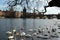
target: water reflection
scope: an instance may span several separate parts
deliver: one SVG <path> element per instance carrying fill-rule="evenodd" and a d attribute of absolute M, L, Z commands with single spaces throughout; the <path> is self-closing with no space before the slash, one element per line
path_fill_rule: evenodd
<path fill-rule="evenodd" d="M 0 40 L 7 40 L 7 35 L 6 35 L 6 31 L 10 30 L 10 27 L 12 27 L 15 28 L 16 30 L 19 31 L 21 27 L 23 27 L 23 19 L 0 19 Z M 57 25 L 54 25 L 56 22 L 58 23 L 60 20 L 55 20 L 55 21 L 53 19 L 35 19 L 35 22 L 34 22 L 34 19 L 26 19 L 26 31 L 27 31 L 27 34 L 29 29 L 34 29 L 35 28 L 38 29 L 39 28 L 39 25 L 41 28 L 46 28 L 47 27 L 49 28 L 50 26 L 53 26 L 54 28 L 57 28 Z M 59 38 L 54 38 L 54 39 L 38 39 L 38 40 L 59 40 Z M 34 24 L 33 23 L 34 23 Z M 35 25 L 35 26 L 34 26 Z M 58 30 L 59 31 L 59 30 Z M 35 40 L 36 40 L 36 39 Z"/>

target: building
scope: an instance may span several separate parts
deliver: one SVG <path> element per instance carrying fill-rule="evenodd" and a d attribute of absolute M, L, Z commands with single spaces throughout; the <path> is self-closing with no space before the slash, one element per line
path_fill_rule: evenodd
<path fill-rule="evenodd" d="M 50 19 L 55 18 L 52 16 L 56 16 L 56 18 L 60 19 L 60 14 L 51 14 L 45 15 L 47 14 L 44 15 L 40 13 L 32 13 L 26 12 L 25 14 L 25 18 L 36 18 L 43 19 L 47 18 Z M 24 18 L 23 12 L 15 11 L 1 11 L 0 9 L 0 18 L 4 17 L 5 18 Z"/>

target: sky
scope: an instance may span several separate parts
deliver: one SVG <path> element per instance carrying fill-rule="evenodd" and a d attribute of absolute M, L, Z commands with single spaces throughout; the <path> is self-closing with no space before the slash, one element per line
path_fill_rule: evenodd
<path fill-rule="evenodd" d="M 52 7 L 48 7 L 47 9 L 47 12 L 44 14 L 60 14 L 60 8 L 58 7 L 54 7 L 56 6 Z"/>
<path fill-rule="evenodd" d="M 22 4 L 24 4 L 22 5 L 26 7 L 28 12 L 33 12 L 33 10 L 34 8 L 38 10 L 40 12 L 45 11 L 44 8 L 44 6 L 48 6 L 47 0 L 38 0 L 40 1 L 36 0 L 32 1 L 34 0 L 30 0 L 28 4 L 28 5 L 30 9 L 28 9 L 25 1 L 24 0 Z M 47 12 L 44 14 L 56 14 L 60 13 L 60 8 L 58 7 L 54 7 L 56 6 L 52 7 L 48 7 L 47 9 Z M 8 8 L 7 1 L 9 0 L 0 0 L 0 10 L 6 10 L 7 9 L 8 11 L 9 6 Z M 18 5 L 14 7 L 14 10 L 18 11 L 22 11 L 23 7 L 20 5 Z M 48 0 L 49 3 L 51 0 Z M 10 1 L 11 1 L 12 0 L 10 0 Z M 37 2 L 38 2 L 38 3 L 37 4 Z"/>

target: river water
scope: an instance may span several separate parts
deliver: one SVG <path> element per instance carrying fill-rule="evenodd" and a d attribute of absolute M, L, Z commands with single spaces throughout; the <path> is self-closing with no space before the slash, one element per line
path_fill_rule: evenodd
<path fill-rule="evenodd" d="M 18 30 L 24 26 L 24 20 L 25 22 L 25 26 L 26 32 L 30 29 L 38 29 L 39 27 L 44 28 L 48 27 L 48 29 L 51 25 L 53 28 L 58 28 L 57 25 L 60 24 L 60 20 L 58 19 L 23 19 L 25 20 L 21 19 L 10 19 L 6 18 L 8 19 L 0 19 L 0 40 L 8 40 L 7 37 L 6 32 L 11 29 L 9 28 L 12 27 L 16 29 L 17 30 Z M 60 38 L 52 38 L 50 39 L 34 39 L 37 40 L 60 40 Z M 58 31 L 59 31 L 59 30 L 58 29 Z"/>

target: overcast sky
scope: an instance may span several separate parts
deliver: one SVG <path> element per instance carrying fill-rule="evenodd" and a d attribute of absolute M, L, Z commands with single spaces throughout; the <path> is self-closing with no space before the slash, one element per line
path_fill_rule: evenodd
<path fill-rule="evenodd" d="M 31 7 L 31 10 L 27 8 L 28 13 L 29 12 L 33 12 L 34 7 L 35 8 L 39 10 L 41 13 L 42 9 L 44 12 L 44 6 L 48 6 L 48 4 L 46 0 L 39 0 L 39 3 L 38 0 L 35 0 L 33 3 L 33 0 L 30 0 L 29 4 L 28 2 L 30 9 Z M 58 7 L 48 7 L 47 10 L 46 14 L 56 14 L 60 13 L 60 8 Z M 8 9 L 7 5 L 8 6 L 6 3 L 8 2 L 5 2 L 9 0 L 0 0 L 0 10 L 7 10 L 5 9 L 9 10 Z M 23 8 L 19 5 L 18 5 L 13 8 L 15 9 L 13 10 L 22 11 Z M 23 6 L 27 7 L 26 4 L 25 0 L 23 3 L 24 5 Z M 48 0 L 49 3 L 51 0 Z M 37 2 L 38 2 L 38 3 L 37 4 Z M 38 6 L 38 7 L 37 8 L 37 6 Z"/>

